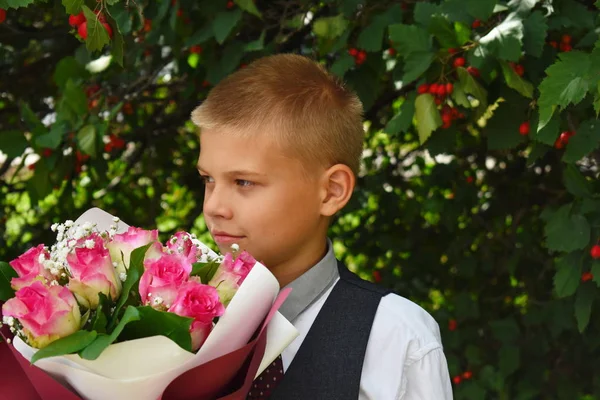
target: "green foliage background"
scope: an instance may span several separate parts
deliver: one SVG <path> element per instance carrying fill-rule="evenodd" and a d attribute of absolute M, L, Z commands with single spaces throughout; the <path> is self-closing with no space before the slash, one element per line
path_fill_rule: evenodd
<path fill-rule="evenodd" d="M 457 399 L 600 399 L 600 376 L 594 372 L 600 355 L 600 323 L 597 304 L 600 264 L 589 253 L 600 237 L 600 201 L 598 175 L 600 135 L 600 43 L 598 34 L 599 2 L 568 0 L 450 0 L 440 1 L 302 0 L 254 1 L 192 0 L 0 0 L 8 16 L 0 27 L 0 260 L 10 260 L 36 243 L 52 243 L 50 224 L 75 218 L 91 206 L 101 207 L 135 226 L 158 227 L 163 238 L 179 229 L 190 229 L 210 244 L 202 217 L 202 186 L 194 166 L 199 146 L 188 115 L 218 80 L 262 55 L 284 52 L 303 53 L 321 61 L 356 90 L 365 105 L 367 137 L 364 164 L 355 196 L 332 228 L 337 254 L 365 278 L 377 281 L 424 306 L 439 322 L 452 376 Z M 465 115 L 445 127 L 434 96 L 418 93 L 419 84 L 453 82 L 453 94 L 443 101 Z M 68 23 L 68 16 L 83 10 L 88 18 L 88 37 L 84 43 Z M 112 39 L 97 21 L 93 11 L 102 10 L 113 32 Z M 556 146 L 562 131 L 575 132 L 564 147 Z M 365 51 L 365 61 L 357 63 L 350 50 Z M 520 135 L 519 126 L 529 120 L 530 134 Z M 465 66 L 455 67 L 457 57 L 465 57 Z"/>

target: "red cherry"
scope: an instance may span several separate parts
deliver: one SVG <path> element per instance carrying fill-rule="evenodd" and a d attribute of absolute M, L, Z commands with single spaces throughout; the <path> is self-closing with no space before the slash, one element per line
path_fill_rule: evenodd
<path fill-rule="evenodd" d="M 178 9 L 176 13 L 177 18 L 178 17 L 182 17 L 183 15 L 183 11 L 180 9 Z"/>
<path fill-rule="evenodd" d="M 454 60 L 453 64 L 455 68 L 461 67 L 465 65 L 465 61 L 464 57 L 458 57 Z"/>
<path fill-rule="evenodd" d="M 600 259 L 600 245 L 598 244 L 597 244 L 593 246 L 590 251 L 590 254 L 593 259 Z"/>
<path fill-rule="evenodd" d="M 382 279 L 381 274 L 379 270 L 374 270 L 372 273 L 372 275 L 374 279 L 375 282 L 381 282 Z"/>
<path fill-rule="evenodd" d="M 570 44 L 566 43 L 561 43 L 559 47 L 560 47 L 560 50 L 564 52 L 568 52 L 572 50 L 572 46 Z"/>
<path fill-rule="evenodd" d="M 567 131 L 563 132 L 562 132 L 559 137 L 559 140 L 565 144 L 568 144 L 569 139 L 572 135 Z"/>
<path fill-rule="evenodd" d="M 475 29 L 479 28 L 480 26 L 481 28 L 482 23 L 479 19 L 475 19 L 472 24 L 472 28 Z"/>
<path fill-rule="evenodd" d="M 228 1 L 226 5 L 226 6 L 228 9 L 232 9 L 234 6 L 234 2 L 232 1 Z"/>
<path fill-rule="evenodd" d="M 190 47 L 190 53 L 195 54 L 201 54 L 203 49 L 202 48 L 200 45 L 195 45 Z"/>
<path fill-rule="evenodd" d="M 586 282 L 592 280 L 594 277 L 592 273 L 590 272 L 586 272 L 582 274 L 581 278 L 581 282 Z"/>
<path fill-rule="evenodd" d="M 388 47 L 388 52 L 389 56 L 394 56 L 396 54 L 396 50 L 395 49 L 390 47 L 389 49 Z"/>
<path fill-rule="evenodd" d="M 454 376 L 452 380 L 455 385 L 459 385 L 461 382 L 462 378 L 459 376 Z"/>
<path fill-rule="evenodd" d="M 455 48 L 450 48 L 447 50 L 449 54 L 453 55 L 457 53 L 459 51 Z"/>
<path fill-rule="evenodd" d="M 455 331 L 457 328 L 457 323 L 455 319 L 450 319 L 448 323 L 448 329 L 451 331 Z"/>
<path fill-rule="evenodd" d="M 429 85 L 427 84 L 422 84 L 418 86 L 417 91 L 420 94 L 424 94 L 428 92 L 429 90 Z"/>
<path fill-rule="evenodd" d="M 524 121 L 519 127 L 519 133 L 524 136 L 528 135 L 530 131 L 530 122 L 528 121 Z"/>
<path fill-rule="evenodd" d="M 458 109 L 456 108 L 451 108 L 451 114 L 453 118 L 458 118 L 460 117 L 460 113 Z"/>
<path fill-rule="evenodd" d="M 480 71 L 475 67 L 470 66 L 466 68 L 468 73 L 475 77 L 480 77 Z"/>
<path fill-rule="evenodd" d="M 122 110 L 123 108 L 123 112 L 128 115 L 132 115 L 134 111 L 132 106 L 130 102 L 128 102 L 124 104 Z"/>
<path fill-rule="evenodd" d="M 560 149 L 564 148 L 565 144 L 565 143 L 558 138 L 555 142 L 554 145 L 554 146 L 556 149 Z"/>
<path fill-rule="evenodd" d="M 473 374 L 472 373 L 472 372 L 468 370 L 466 371 L 462 374 L 462 378 L 466 380 L 471 379 Z"/>
<path fill-rule="evenodd" d="M 112 151 L 113 147 L 112 143 L 110 142 L 106 144 L 105 143 L 104 150 L 106 153 L 110 153 Z"/>
<path fill-rule="evenodd" d="M 525 71 L 523 66 L 519 64 L 517 64 L 514 66 L 514 70 L 519 76 L 523 76 L 524 72 Z"/>
<path fill-rule="evenodd" d="M 449 82 L 447 83 L 446 84 L 446 92 L 448 95 L 452 94 L 453 90 L 453 84 Z"/>
<path fill-rule="evenodd" d="M 37 164 L 33 163 L 27 166 L 29 167 L 26 167 L 30 170 L 35 170 L 36 165 Z"/>
<path fill-rule="evenodd" d="M 49 148 L 44 148 L 42 152 L 42 156 L 46 158 L 51 156 L 53 154 L 53 150 Z"/>
<path fill-rule="evenodd" d="M 101 23 L 105 23 L 106 22 L 106 18 L 102 12 L 98 10 L 94 12 L 96 15 L 98 19 Z"/>
<path fill-rule="evenodd" d="M 352 57 L 356 57 L 358 54 L 358 50 L 355 48 L 350 48 L 348 51 L 348 52 Z"/>
<path fill-rule="evenodd" d="M 438 90 L 438 86 L 440 86 L 436 83 L 433 83 L 429 85 L 429 93 L 436 95 Z"/>
<path fill-rule="evenodd" d="M 210 82 L 209 82 L 206 80 L 205 79 L 202 83 L 202 87 L 208 87 L 210 86 Z"/>
<path fill-rule="evenodd" d="M 0 9 L 0 23 L 3 23 L 6 19 L 6 10 L 2 9 Z"/>
<path fill-rule="evenodd" d="M 549 44 L 551 47 L 556 48 L 558 47 L 558 45 L 556 41 L 550 41 Z"/>
<path fill-rule="evenodd" d="M 439 84 L 437 88 L 437 95 L 441 97 L 444 97 L 446 94 L 446 86 L 443 84 Z"/>
<path fill-rule="evenodd" d="M 434 100 L 436 105 L 441 105 L 442 103 L 442 99 L 438 97 L 437 96 Z"/>
<path fill-rule="evenodd" d="M 85 40 L 86 39 L 88 34 L 87 29 L 87 22 L 83 22 L 83 23 L 79 25 L 78 29 L 78 33 L 81 38 Z"/>
<path fill-rule="evenodd" d="M 144 32 L 150 32 L 152 28 L 152 20 L 150 19 L 145 19 L 144 23 L 144 27 L 143 28 Z"/>
<path fill-rule="evenodd" d="M 561 41 L 562 43 L 569 44 L 571 43 L 571 39 L 572 39 L 570 35 L 568 34 L 564 34 L 563 36 L 562 34 Z"/>
<path fill-rule="evenodd" d="M 113 37 L 113 33 L 112 29 L 108 23 L 104 22 L 102 24 L 107 32 L 110 39 L 111 38 Z"/>
<path fill-rule="evenodd" d="M 69 24 L 74 28 L 78 27 L 81 24 L 85 22 L 86 22 L 85 16 L 84 15 L 82 11 L 81 13 L 80 13 L 76 15 L 70 15 L 69 18 Z"/>
<path fill-rule="evenodd" d="M 467 183 L 471 184 L 472 182 L 473 184 L 474 178 L 471 176 L 470 176 L 466 178 Z"/>

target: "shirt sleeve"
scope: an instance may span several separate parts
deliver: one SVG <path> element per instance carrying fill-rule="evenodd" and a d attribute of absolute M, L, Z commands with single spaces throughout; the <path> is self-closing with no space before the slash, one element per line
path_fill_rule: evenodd
<path fill-rule="evenodd" d="M 428 352 L 417 360 L 405 366 L 404 377 L 401 384 L 398 400 L 453 400 L 452 388 L 446 360 L 442 347 L 438 347 Z"/>

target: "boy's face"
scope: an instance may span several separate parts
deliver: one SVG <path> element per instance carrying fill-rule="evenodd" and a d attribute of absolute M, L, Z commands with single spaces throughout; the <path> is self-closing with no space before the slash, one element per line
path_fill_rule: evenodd
<path fill-rule="evenodd" d="M 204 129 L 200 137 L 200 152 L 198 168 L 205 182 L 204 216 L 211 234 L 222 253 L 229 251 L 233 242 L 248 251 L 259 261 L 271 269 L 282 285 L 287 284 L 286 275 L 298 275 L 294 272 L 308 269 L 323 257 L 326 246 L 325 238 L 328 222 L 327 218 L 321 214 L 322 203 L 327 191 L 323 188 L 323 176 L 317 168 L 308 172 L 303 168 L 300 160 L 286 154 L 264 134 L 259 134 L 240 137 L 225 131 Z"/>

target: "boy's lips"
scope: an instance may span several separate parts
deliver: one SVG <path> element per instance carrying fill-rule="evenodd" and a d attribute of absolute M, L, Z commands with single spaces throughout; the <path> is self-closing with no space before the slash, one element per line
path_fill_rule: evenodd
<path fill-rule="evenodd" d="M 220 231 L 213 231 L 212 234 L 213 239 L 214 239 L 217 244 L 229 244 L 227 245 L 233 244 L 244 238 L 244 236 L 229 234 L 231 233 Z"/>

